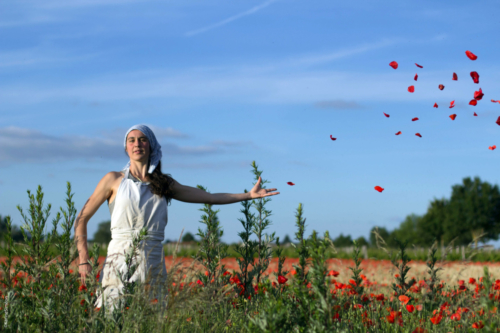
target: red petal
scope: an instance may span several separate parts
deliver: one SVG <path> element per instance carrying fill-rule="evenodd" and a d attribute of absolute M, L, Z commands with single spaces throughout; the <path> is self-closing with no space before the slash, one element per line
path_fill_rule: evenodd
<path fill-rule="evenodd" d="M 474 112 L 474 116 L 477 116 L 476 112 Z"/>
<path fill-rule="evenodd" d="M 471 105 L 476 106 L 477 104 L 477 100 L 476 99 L 472 99 L 469 103 L 469 105 Z"/>
<path fill-rule="evenodd" d="M 489 149 L 492 150 L 496 149 L 496 145 L 492 145 L 494 146 L 489 146 Z"/>
<path fill-rule="evenodd" d="M 453 77 L 452 80 L 458 80 L 457 74 L 455 73 L 453 73 Z"/>
<path fill-rule="evenodd" d="M 295 185 L 295 184 L 291 182 L 287 182 L 287 184 L 292 186 Z"/>
<path fill-rule="evenodd" d="M 416 63 L 415 64 L 416 66 L 420 68 L 422 68 L 424 67 Z"/>
<path fill-rule="evenodd" d="M 496 122 L 499 126 L 500 124 L 500 118 L 499 116 Z"/>
<path fill-rule="evenodd" d="M 477 58 L 477 56 L 472 53 L 473 52 L 467 50 L 465 53 L 466 53 L 467 57 L 469 57 L 469 59 L 474 60 L 478 59 Z"/>
<path fill-rule="evenodd" d="M 481 100 L 484 95 L 482 92 L 482 90 L 480 87 L 479 90 L 474 92 L 474 99 L 477 100 Z"/>
<path fill-rule="evenodd" d="M 382 192 L 384 189 L 383 188 L 379 186 L 375 186 L 375 188 L 374 186 L 375 190 L 379 191 L 377 192 Z"/>
<path fill-rule="evenodd" d="M 415 135 L 419 137 L 422 137 L 420 133 L 416 133 Z"/>
<path fill-rule="evenodd" d="M 436 102 L 434 105 L 434 108 L 438 108 L 438 104 Z"/>
<path fill-rule="evenodd" d="M 409 86 L 408 89 L 409 92 L 412 93 L 414 92 L 414 86 L 412 85 L 413 86 Z"/>
<path fill-rule="evenodd" d="M 401 131 L 399 131 L 394 135 L 400 135 L 401 133 Z"/>
<path fill-rule="evenodd" d="M 336 140 L 336 138 L 333 138 L 331 134 L 330 136 L 331 140 Z"/>
<path fill-rule="evenodd" d="M 412 121 L 416 121 L 420 119 L 416 117 L 412 119 Z"/>
<path fill-rule="evenodd" d="M 450 102 L 450 104 L 449 108 L 453 108 L 455 106 L 454 103 L 456 101 L 452 100 L 454 101 Z"/>
<path fill-rule="evenodd" d="M 456 116 L 456 114 L 453 114 L 449 116 L 452 120 L 455 120 Z"/>
<path fill-rule="evenodd" d="M 444 89 L 444 85 L 441 84 L 438 86 L 440 90 L 443 90 Z"/>
<path fill-rule="evenodd" d="M 494 100 L 492 98 L 491 102 L 496 103 L 500 101 Z"/>
<path fill-rule="evenodd" d="M 387 117 L 389 117 L 391 116 L 385 113 L 383 114 Z"/>
<path fill-rule="evenodd" d="M 415 74 L 414 79 L 416 82 L 418 78 L 418 74 Z"/>
<path fill-rule="evenodd" d="M 479 75 L 476 71 L 472 71 L 470 74 L 470 75 L 472 78 L 474 82 L 474 83 L 478 84 L 479 82 Z"/>
<path fill-rule="evenodd" d="M 393 61 L 389 64 L 392 68 L 397 69 L 398 67 L 398 63 L 396 61 Z"/>

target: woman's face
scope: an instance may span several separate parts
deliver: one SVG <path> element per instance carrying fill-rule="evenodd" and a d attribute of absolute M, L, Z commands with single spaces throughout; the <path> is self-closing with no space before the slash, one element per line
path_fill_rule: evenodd
<path fill-rule="evenodd" d="M 147 138 L 141 131 L 137 130 L 132 130 L 127 136 L 126 150 L 131 160 L 139 161 L 143 161 L 147 162 L 149 158 L 150 152 L 150 147 L 149 142 Z"/>

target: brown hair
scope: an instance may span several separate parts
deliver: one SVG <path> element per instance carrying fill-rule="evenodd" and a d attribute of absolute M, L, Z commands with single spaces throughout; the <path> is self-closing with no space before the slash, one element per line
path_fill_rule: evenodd
<path fill-rule="evenodd" d="M 170 174 L 163 174 L 161 170 L 161 161 L 159 161 L 157 165 L 152 174 L 148 173 L 147 175 L 150 180 L 150 184 L 149 186 L 152 193 L 157 195 L 161 197 L 165 197 L 167 201 L 167 204 L 170 204 L 172 198 L 174 193 L 171 189 L 173 184 L 173 179 Z M 149 162 L 148 167 L 149 169 Z"/>

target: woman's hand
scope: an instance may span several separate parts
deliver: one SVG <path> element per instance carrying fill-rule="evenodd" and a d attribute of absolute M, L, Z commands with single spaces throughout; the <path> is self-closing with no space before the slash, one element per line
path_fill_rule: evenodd
<path fill-rule="evenodd" d="M 279 192 L 271 192 L 277 190 L 276 188 L 270 189 L 264 189 L 260 188 L 261 178 L 260 176 L 258 180 L 258 181 L 249 193 L 250 193 L 251 199 L 263 198 L 264 197 L 280 194 Z"/>
<path fill-rule="evenodd" d="M 84 285 L 85 285 L 85 280 L 88 275 L 90 275 L 91 271 L 91 267 L 90 264 L 86 264 L 84 265 L 79 265 L 79 273 L 81 280 L 81 284 Z"/>

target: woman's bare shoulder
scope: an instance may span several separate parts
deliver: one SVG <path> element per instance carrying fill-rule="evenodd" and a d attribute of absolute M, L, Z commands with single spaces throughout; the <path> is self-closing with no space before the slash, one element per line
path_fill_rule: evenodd
<path fill-rule="evenodd" d="M 117 180 L 125 176 L 123 172 L 111 171 L 110 170 L 103 178 L 103 180 L 107 182 L 111 181 L 112 182 Z"/>

